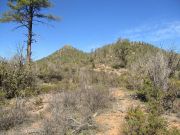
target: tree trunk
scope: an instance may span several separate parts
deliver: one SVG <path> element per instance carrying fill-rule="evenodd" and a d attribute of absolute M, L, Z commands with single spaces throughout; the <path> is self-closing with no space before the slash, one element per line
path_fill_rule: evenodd
<path fill-rule="evenodd" d="M 31 53 L 32 46 L 32 35 L 33 37 L 32 33 L 33 19 L 33 8 L 31 5 L 29 9 L 29 13 L 28 28 L 28 34 L 27 49 L 27 63 L 29 66 L 31 62 L 31 58 L 32 52 Z"/>

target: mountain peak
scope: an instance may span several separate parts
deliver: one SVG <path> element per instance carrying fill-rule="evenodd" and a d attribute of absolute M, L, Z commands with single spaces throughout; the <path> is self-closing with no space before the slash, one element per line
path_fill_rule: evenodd
<path fill-rule="evenodd" d="M 70 45 L 63 45 L 65 46 L 61 49 L 76 49 Z"/>

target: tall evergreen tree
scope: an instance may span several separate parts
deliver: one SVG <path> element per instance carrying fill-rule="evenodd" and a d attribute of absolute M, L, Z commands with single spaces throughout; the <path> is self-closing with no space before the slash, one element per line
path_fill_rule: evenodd
<path fill-rule="evenodd" d="M 41 13 L 42 9 L 50 8 L 52 6 L 51 2 L 48 1 L 50 0 L 8 0 L 8 5 L 10 9 L 10 10 L 4 13 L 0 19 L 0 22 L 14 22 L 18 24 L 19 25 L 15 28 L 19 28 L 23 27 L 27 28 L 27 64 L 30 64 L 31 60 L 32 49 L 33 35 L 33 26 L 34 22 L 43 23 L 43 19 L 52 20 L 57 20 L 58 18 L 50 14 L 45 14 Z"/>

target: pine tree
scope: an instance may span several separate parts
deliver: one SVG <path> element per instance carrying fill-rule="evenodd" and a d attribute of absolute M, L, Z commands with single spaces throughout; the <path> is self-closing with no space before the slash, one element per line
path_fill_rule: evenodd
<path fill-rule="evenodd" d="M 27 30 L 27 62 L 28 66 L 31 62 L 32 46 L 33 40 L 33 35 L 34 37 L 33 30 L 33 26 L 34 22 L 43 23 L 44 23 L 43 19 L 52 20 L 57 20 L 58 18 L 50 14 L 45 14 L 41 13 L 42 9 L 50 8 L 52 6 L 51 2 L 48 1 L 50 0 L 8 0 L 8 7 L 10 7 L 10 10 L 4 13 L 0 19 L 0 22 L 4 23 L 7 22 L 14 22 L 18 24 L 17 28 L 25 27 Z"/>

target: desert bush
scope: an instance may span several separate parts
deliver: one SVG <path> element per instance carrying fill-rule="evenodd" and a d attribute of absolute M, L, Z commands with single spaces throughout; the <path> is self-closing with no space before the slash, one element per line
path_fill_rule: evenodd
<path fill-rule="evenodd" d="M 50 111 L 51 113 L 51 117 L 50 119 L 46 119 L 44 123 L 44 128 L 43 126 L 44 132 L 42 132 L 46 135 L 52 134 L 59 135 L 59 134 L 64 135 L 70 133 L 68 134 L 72 134 L 75 132 L 81 132 L 80 130 L 87 130 L 91 127 L 89 126 L 91 124 L 88 122 L 93 120 L 91 118 L 87 120 L 86 121 L 87 114 L 86 116 L 81 114 L 79 109 L 78 111 L 77 109 L 78 105 L 77 102 L 77 98 L 73 96 L 74 97 L 70 97 L 73 95 L 66 95 L 63 93 L 56 95 L 51 103 Z M 81 128 L 81 126 L 86 125 L 84 124 L 88 125 L 88 126 L 82 129 Z M 72 102 L 70 101 L 74 101 L 74 103 Z M 79 106 L 81 106 L 80 104 Z"/>
<path fill-rule="evenodd" d="M 69 114 L 64 111 L 66 111 L 62 104 L 61 105 L 62 101 L 61 98 L 63 97 L 59 94 L 57 94 L 52 101 L 50 105 L 50 106 L 49 110 L 51 114 L 51 118 L 47 119 L 44 120 L 43 129 L 43 133 L 44 135 L 48 135 L 52 134 L 57 135 L 59 134 L 64 135 L 67 133 L 68 127 L 66 118 L 68 115 Z"/>
<path fill-rule="evenodd" d="M 149 79 L 145 79 L 143 85 L 141 89 L 136 92 L 137 94 L 137 96 L 140 100 L 145 102 L 158 101 L 162 100 L 162 99 L 164 95 L 164 94 L 161 89 L 158 89 L 154 88 L 152 83 Z"/>
<path fill-rule="evenodd" d="M 146 132 L 146 126 L 145 121 L 146 123 L 146 117 L 142 110 L 138 107 L 136 108 L 131 108 L 128 112 L 126 117 L 125 118 L 127 123 L 126 124 L 124 128 L 124 134 L 127 135 L 133 135 L 146 134 L 147 130 Z"/>
<path fill-rule="evenodd" d="M 152 113 L 144 113 L 141 109 L 140 107 L 130 108 L 129 110 L 126 117 L 126 123 L 124 129 L 124 134 L 127 135 L 161 135 L 166 133 L 167 132 L 166 129 L 167 128 L 166 121 L 157 115 Z"/>
<path fill-rule="evenodd" d="M 85 69 L 80 69 L 79 73 L 78 78 L 79 87 L 83 89 L 84 88 L 88 86 L 95 85 L 104 85 L 105 87 L 109 86 L 107 87 L 115 87 L 119 86 L 119 79 L 117 74 L 111 72 L 99 71 L 91 70 L 93 69 L 83 68 Z"/>
<path fill-rule="evenodd" d="M 172 82 L 172 77 L 177 68 L 179 61 L 176 54 L 172 53 L 166 53 L 162 51 L 157 51 L 154 55 L 148 54 L 142 58 L 137 59 L 135 63 L 131 65 L 130 72 L 131 73 L 128 81 L 132 82 L 128 84 L 132 84 L 128 88 L 137 90 L 137 97 L 143 101 L 148 102 L 150 102 L 154 100 L 160 103 L 159 105 L 163 107 L 165 111 L 173 109 L 173 105 L 175 100 L 176 100 L 178 93 L 179 90 L 177 86 L 177 80 L 176 82 Z"/>
<path fill-rule="evenodd" d="M 15 106 L 11 108 L 7 109 L 5 109 L 1 108 L 0 117 L 0 131 L 3 130 L 7 130 L 13 127 L 23 123 L 25 120 L 27 115 L 26 112 L 23 102 L 24 101 L 22 101 L 18 99 L 17 98 Z"/>
<path fill-rule="evenodd" d="M 93 87 L 89 89 L 81 90 L 82 101 L 85 107 L 86 106 L 89 110 L 90 108 L 90 111 L 94 113 L 98 110 L 102 109 L 107 108 L 110 102 L 109 102 L 111 98 L 108 89 L 102 86 L 93 86 Z"/>
<path fill-rule="evenodd" d="M 141 75 L 136 73 L 130 72 L 126 74 L 125 83 L 125 87 L 130 90 L 138 90 L 142 88 L 143 80 L 142 76 L 139 76 Z"/>
<path fill-rule="evenodd" d="M 167 129 L 167 126 L 166 121 L 161 118 L 161 114 L 165 111 L 174 109 L 173 108 L 174 102 L 177 98 L 177 94 L 179 90 L 179 86 L 178 85 L 177 80 L 175 81 L 172 79 L 177 68 L 178 63 L 179 63 L 178 59 L 175 59 L 177 55 L 173 54 L 166 54 L 163 52 L 158 51 L 160 52 L 155 53 L 153 56 L 149 54 L 143 58 L 141 58 L 135 62 L 132 66 L 130 72 L 135 73 L 133 77 L 134 82 L 135 82 L 133 86 L 137 86 L 135 87 L 131 87 L 137 89 L 137 97 L 143 101 L 148 102 L 147 107 L 147 112 L 149 113 L 144 112 L 139 108 L 134 108 L 130 109 L 127 115 L 126 119 L 127 121 L 125 130 L 125 134 L 130 135 L 137 135 L 142 134 L 151 135 L 172 134 L 176 134 L 179 132 L 177 131 L 171 131 Z M 138 80 L 142 81 L 139 84 Z M 135 79 L 138 78 L 137 80 Z"/>
<path fill-rule="evenodd" d="M 165 55 L 167 55 L 168 63 L 168 67 L 170 70 L 169 78 L 170 77 L 174 77 L 176 71 L 179 70 L 180 64 L 180 58 L 178 54 L 172 50 L 171 50 Z"/>
<path fill-rule="evenodd" d="M 148 65 L 149 63 L 149 59 L 151 59 L 151 54 L 148 53 L 142 57 L 138 57 L 135 61 L 130 64 L 132 65 L 129 65 L 129 71 L 127 75 L 126 82 L 127 82 L 126 85 L 127 88 L 133 90 L 140 90 L 142 89 L 144 84 L 144 80 L 147 79 L 149 67 Z"/>
<path fill-rule="evenodd" d="M 87 113 L 94 113 L 99 110 L 103 110 L 105 108 L 109 107 L 110 105 L 111 96 L 108 89 L 105 87 L 101 85 L 93 85 L 95 86 L 91 86 L 91 87 L 78 90 L 72 91 L 67 92 L 67 91 L 62 93 L 62 105 L 67 108 L 73 108 L 75 110 L 85 110 L 89 112 Z"/>
<path fill-rule="evenodd" d="M 158 107 L 154 109 L 156 110 L 160 110 L 160 112 L 166 111 L 170 110 L 169 111 L 174 109 L 174 103 L 177 99 L 177 97 L 179 89 L 179 85 L 175 82 L 171 80 L 170 79 L 168 83 L 168 87 L 167 91 L 162 91 L 162 89 L 159 89 L 155 88 L 149 79 L 145 79 L 144 82 L 142 89 L 138 90 L 136 93 L 138 98 L 142 101 L 152 103 L 156 102 L 155 103 L 155 105 Z"/>
<path fill-rule="evenodd" d="M 50 119 L 46 119 L 44 123 L 44 133 L 47 134 L 73 134 L 82 133 L 83 131 L 87 131 L 86 133 L 91 129 L 97 128 L 94 119 L 93 114 L 100 110 L 107 108 L 110 104 L 110 98 L 109 91 L 103 87 L 101 86 L 94 86 L 85 89 L 81 89 L 73 91 L 65 91 L 55 95 L 51 102 L 51 106 L 50 106 L 49 110 L 51 114 L 51 118 Z"/>
<path fill-rule="evenodd" d="M 147 119 L 148 123 L 147 128 L 147 135 L 153 135 L 151 134 L 156 135 L 161 135 L 167 133 L 167 123 L 164 119 L 159 116 L 155 114 L 150 113 L 149 115 L 148 113 Z"/>
<path fill-rule="evenodd" d="M 159 52 L 157 54 L 150 59 L 149 58 L 148 72 L 148 76 L 150 79 L 152 83 L 154 88 L 156 89 L 160 89 L 166 92 L 168 88 L 168 81 L 171 71 L 171 70 L 168 66 L 168 60 L 163 53 Z"/>
<path fill-rule="evenodd" d="M 114 50 L 115 56 L 119 61 L 119 63 L 113 65 L 113 67 L 117 69 L 118 68 L 125 68 L 127 66 L 128 60 L 127 58 L 130 52 L 130 42 L 127 40 L 118 40 L 117 43 L 117 45 L 115 45 Z"/>
<path fill-rule="evenodd" d="M 58 74 L 52 74 L 48 73 L 50 74 L 40 74 L 38 75 L 39 79 L 43 80 L 45 83 L 52 82 L 57 82 L 62 80 L 62 76 Z"/>
<path fill-rule="evenodd" d="M 178 93 L 180 90 L 180 86 L 178 82 L 174 80 L 169 80 L 168 85 L 169 86 L 167 92 L 165 92 L 163 99 L 163 106 L 165 110 L 171 110 L 175 109 L 174 107 L 174 103 L 177 99 L 178 97 Z"/>
<path fill-rule="evenodd" d="M 30 90 L 35 90 L 36 84 L 36 76 L 33 70 L 25 65 L 19 62 L 15 56 L 14 58 L 9 61 L 5 61 L 5 60 L 0 62 L 0 89 L 5 93 L 5 97 L 8 98 L 12 98 L 16 96 L 19 96 L 20 92 L 21 94 L 23 90 L 32 89 Z"/>

